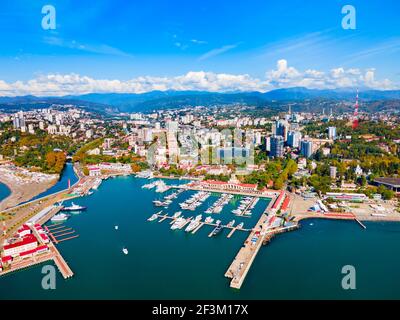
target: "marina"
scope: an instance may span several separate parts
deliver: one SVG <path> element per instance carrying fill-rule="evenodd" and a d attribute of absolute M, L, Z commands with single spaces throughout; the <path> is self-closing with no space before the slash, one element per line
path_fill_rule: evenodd
<path fill-rule="evenodd" d="M 159 223 L 167 219 L 172 219 L 170 230 L 176 230 L 185 229 L 186 232 L 194 234 L 201 228 L 206 225 L 214 227 L 208 235 L 209 238 L 214 237 L 221 233 L 225 229 L 231 229 L 226 238 L 230 239 L 236 231 L 245 231 L 250 233 L 226 272 L 225 276 L 232 279 L 230 284 L 231 288 L 240 289 L 255 258 L 261 246 L 267 244 L 274 235 L 285 231 L 292 230 L 298 227 L 297 223 L 290 222 L 286 224 L 285 220 L 276 216 L 276 212 L 283 206 L 287 206 L 291 199 L 282 191 L 278 193 L 270 193 L 271 201 L 253 228 L 249 229 L 244 229 L 244 222 L 241 222 L 235 226 L 236 221 L 234 219 L 225 224 L 218 220 L 214 223 L 213 219 L 208 219 L 202 220 L 202 215 L 197 215 L 194 219 L 193 217 L 185 218 L 181 214 L 170 216 L 166 214 L 154 214 L 146 220 L 151 221 L 159 219 Z M 239 207 L 230 211 L 238 217 L 248 217 L 252 215 L 252 211 L 260 200 L 259 196 L 255 197 L 244 195 L 240 201 Z M 196 192 L 183 202 L 179 203 L 180 209 L 193 211 L 210 197 L 212 193 L 206 190 Z M 233 198 L 233 195 L 228 193 L 221 193 L 219 197 L 205 212 L 207 214 L 220 213 L 225 205 Z M 143 186 L 146 188 L 153 188 L 152 184 Z M 191 189 L 186 185 L 186 190 Z"/>
<path fill-rule="evenodd" d="M 203 222 L 201 214 L 197 216 L 193 220 L 193 217 L 185 218 L 181 216 L 173 216 L 158 214 L 154 214 L 146 221 L 153 221 L 159 219 L 158 222 L 161 222 L 167 219 L 171 220 L 170 224 L 172 225 L 171 230 L 181 229 L 188 224 L 193 223 L 193 225 L 185 231 L 193 234 L 197 232 L 203 225 L 209 226 L 216 227 L 220 226 L 221 231 L 224 228 L 228 229 L 232 229 L 229 238 L 233 235 L 234 231 L 238 230 L 241 231 L 249 232 L 252 230 L 243 228 L 244 224 L 243 222 L 235 227 L 234 224 L 234 220 L 230 221 L 227 225 L 222 225 L 220 220 L 218 220 L 214 223 L 214 219 L 207 217 Z"/>
<path fill-rule="evenodd" d="M 193 211 L 209 198 L 211 194 L 210 192 L 200 191 L 198 192 L 185 201 L 179 204 L 182 210 L 189 210 Z"/>
<path fill-rule="evenodd" d="M 244 228 L 244 222 L 236 222 L 235 218 L 224 223 L 219 219 L 214 222 L 214 219 L 210 217 L 203 218 L 201 214 L 187 217 L 183 215 L 181 211 L 177 211 L 173 214 L 164 213 L 161 211 L 153 214 L 146 219 L 150 222 L 157 221 L 161 223 L 166 220 L 170 220 L 170 230 L 182 230 L 186 233 L 194 234 L 206 226 L 211 227 L 207 237 L 216 237 L 225 230 L 230 230 L 226 237 L 230 240 L 236 231 L 246 232 L 250 233 L 242 248 L 239 251 L 238 255 L 249 268 L 254 257 L 248 254 L 242 254 L 241 252 L 248 247 L 248 242 L 257 249 L 259 243 L 264 244 L 264 236 L 260 236 L 260 232 L 252 228 L 248 229 Z M 152 201 L 155 206 L 162 206 L 166 209 L 170 206 L 177 206 L 174 202 L 178 197 L 186 191 L 188 192 L 188 198 L 178 204 L 180 209 L 186 211 L 195 211 L 202 205 L 212 196 L 218 198 L 204 212 L 207 214 L 221 214 L 224 209 L 235 196 L 229 192 L 214 192 L 214 190 L 199 190 L 192 192 L 190 182 L 182 185 L 167 185 L 163 180 L 156 180 L 141 186 L 142 189 L 147 190 L 154 189 L 155 193 L 163 193 L 171 189 L 175 189 L 172 193 L 165 195 L 162 200 L 154 200 Z M 31 220 L 35 222 L 39 220 L 44 224 L 49 220 L 56 224 L 45 226 L 48 235 L 52 242 L 56 244 L 79 237 L 72 228 L 64 227 L 58 225 L 67 221 L 70 217 L 69 215 L 61 212 L 79 212 L 87 210 L 87 206 L 76 204 L 72 202 L 67 206 L 63 204 L 64 198 L 56 205 L 50 206 L 43 210 Z M 251 217 L 252 211 L 259 201 L 259 197 L 246 195 L 242 195 L 239 200 L 240 206 L 236 209 L 230 210 L 239 217 Z M 93 190 L 97 190 L 103 179 L 96 178 L 91 180 L 81 181 L 74 190 L 79 190 L 76 194 L 72 192 L 68 194 L 71 199 L 83 194 L 87 194 Z M 239 276 L 235 275 L 231 283 L 231 287 L 239 289 L 246 276 L 247 272 L 242 272 Z M 281 219 L 273 217 L 267 220 L 270 228 L 277 228 L 281 223 Z M 281 205 L 282 194 L 279 194 L 272 202 L 277 202 Z M 277 193 L 270 192 L 268 197 L 273 198 Z M 265 219 L 268 214 L 264 213 L 260 219 Z M 261 221 L 258 221 L 255 226 L 259 225 Z M 87 181 L 91 181 L 90 185 Z M 254 255 L 258 252 L 258 248 Z M 54 201 L 59 198 L 54 198 Z"/>
<path fill-rule="evenodd" d="M 340 246 L 347 259 L 355 258 L 360 250 L 364 252 L 362 243 L 367 241 L 369 249 L 384 262 L 392 261 L 380 250 L 375 250 L 373 244 L 381 238 L 381 227 L 379 223 L 367 224 L 368 233 L 351 221 L 303 220 L 301 230 L 279 236 L 279 241 L 272 241 L 271 230 L 265 230 L 265 239 L 269 239 L 267 250 L 260 250 L 253 260 L 239 291 L 230 289 L 229 284 L 234 279 L 223 277 L 245 242 L 253 239 L 256 234 L 250 230 L 236 232 L 227 240 L 227 236 L 233 229 L 224 228 L 217 236 L 208 238 L 208 234 L 216 228 L 216 219 L 226 226 L 232 219 L 231 211 L 236 205 L 230 202 L 214 221 L 203 225 L 193 234 L 179 230 L 171 232 L 169 222 L 175 221 L 171 217 L 180 210 L 179 201 L 175 200 L 168 211 L 163 211 L 159 216 L 168 215 L 163 223 L 152 223 L 145 221 L 154 213 L 149 211 L 155 193 L 140 187 L 149 180 L 130 178 L 110 179 L 90 197 L 79 198 L 79 205 L 88 206 L 87 213 L 70 218 L 64 223 L 53 227 L 53 232 L 67 227 L 79 231 L 80 236 L 76 240 L 62 242 L 56 245 L 65 260 L 77 272 L 67 284 L 59 280 L 54 297 L 63 298 L 83 297 L 94 298 L 213 298 L 266 298 L 287 297 L 287 291 L 292 298 L 320 296 L 327 297 L 343 297 L 343 290 L 325 290 L 325 283 L 332 273 L 339 272 L 331 265 L 330 258 L 320 247 L 329 248 Z M 29 297 L 44 298 L 49 297 L 49 293 L 36 287 L 34 283 L 40 283 L 41 267 L 33 264 L 31 268 L 23 268 L 23 272 L 14 272 L 9 276 L 0 278 L 0 283 L 5 286 L 12 286 L 16 289 L 7 297 Z M 249 218 L 235 217 L 235 227 L 244 222 L 244 229 L 258 225 L 259 219 L 267 206 L 272 210 L 272 201 L 260 199 Z M 314 284 L 317 291 L 311 292 L 300 291 L 298 282 L 307 286 L 305 279 L 311 267 L 317 275 Z M 108 267 L 103 266 L 104 259 L 112 260 L 121 267 L 118 276 L 108 275 Z M 127 209 L 127 205 L 131 200 L 133 188 L 140 199 L 133 209 Z M 382 284 L 375 284 L 368 287 L 378 289 L 387 297 L 394 296 L 389 292 L 385 292 Z M 162 259 L 164 269 L 174 275 L 168 278 L 158 273 Z M 206 216 L 200 207 L 190 215 L 203 214 L 202 222 L 215 216 Z M 360 289 L 358 297 L 374 297 L 371 291 Z M 189 198 L 194 192 L 190 190 L 181 194 L 182 200 Z M 147 258 L 141 264 L 134 258 L 141 254 Z M 299 266 L 298 272 L 292 273 L 290 266 L 294 263 Z M 146 246 L 138 245 L 144 237 L 148 238 Z M 141 290 L 126 290 L 127 286 L 131 288 L 140 285 Z M 398 230 L 397 223 L 390 223 L 392 230 Z M 396 238 L 396 232 L 390 235 L 391 244 Z M 349 246 L 350 239 L 357 242 L 357 246 Z M 126 256 L 121 251 L 124 247 L 130 250 Z M 323 259 L 311 260 L 317 255 L 323 255 Z M 94 276 L 92 267 L 95 263 L 98 267 Z M 203 291 L 192 288 L 203 288 L 207 282 L 207 290 Z M 279 220 L 273 219 L 271 225 L 278 224 Z M 211 259 L 213 263 L 199 263 Z M 389 278 L 383 278 L 384 283 L 388 284 Z M 315 233 L 316 227 L 324 233 Z M 98 276 L 102 277 L 102 282 L 97 281 Z M 113 228 L 119 224 L 118 232 Z M 157 235 L 152 239 L 148 234 Z M 131 276 L 133 271 L 139 276 Z M 272 219 L 272 213 L 266 219 Z M 282 251 L 291 253 L 282 255 Z M 380 270 L 372 274 L 380 274 Z M 118 200 L 111 203 L 110 199 Z M 324 286 L 319 285 L 323 280 Z M 163 286 L 158 285 L 163 281 Z"/>
<path fill-rule="evenodd" d="M 229 194 L 222 194 L 220 198 L 204 212 L 207 214 L 216 214 L 221 213 L 221 212 L 226 204 L 230 203 L 229 202 L 233 197 L 233 195 Z"/>
<path fill-rule="evenodd" d="M 240 201 L 240 204 L 238 208 L 234 210 L 232 210 L 232 213 L 238 216 L 251 216 L 252 212 L 251 213 L 251 209 L 253 209 L 259 200 L 258 196 L 253 198 L 248 196 L 246 197 L 244 197 L 244 199 Z"/>

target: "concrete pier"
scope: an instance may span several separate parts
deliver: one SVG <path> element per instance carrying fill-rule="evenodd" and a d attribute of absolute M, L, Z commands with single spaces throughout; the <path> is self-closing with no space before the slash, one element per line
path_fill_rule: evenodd
<path fill-rule="evenodd" d="M 254 244 L 251 240 L 255 235 L 256 230 L 253 230 L 249 235 L 245 242 L 243 247 L 239 251 L 231 264 L 225 274 L 225 277 L 231 278 L 232 280 L 230 284 L 231 288 L 240 289 L 247 274 L 259 250 L 263 243 L 264 236 L 260 235 Z M 267 214 L 263 213 L 260 218 L 256 225 L 258 226 L 263 224 L 263 223 L 267 218 Z M 262 231 L 259 228 L 258 231 Z"/>
<path fill-rule="evenodd" d="M 53 254 L 53 260 L 56 265 L 64 278 L 65 279 L 72 277 L 74 274 L 70 268 L 67 263 L 61 255 L 57 249 L 54 245 L 50 244 L 49 247 L 50 250 Z"/>
<path fill-rule="evenodd" d="M 235 226 L 230 232 L 227 237 L 228 238 L 229 238 L 233 235 L 236 230 L 238 230 L 237 226 L 236 228 Z"/>

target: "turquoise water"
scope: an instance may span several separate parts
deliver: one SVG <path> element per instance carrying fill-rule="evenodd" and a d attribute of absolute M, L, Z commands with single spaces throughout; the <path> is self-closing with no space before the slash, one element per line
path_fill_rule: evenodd
<path fill-rule="evenodd" d="M 70 180 L 70 182 L 71 186 L 77 182 L 78 178 L 74 172 L 72 163 L 67 163 L 65 166 L 63 171 L 59 179 L 56 184 L 47 190 L 29 200 L 29 201 L 37 199 L 66 189 L 68 188 L 68 180 Z"/>
<path fill-rule="evenodd" d="M 1 201 L 9 196 L 11 192 L 10 190 L 5 184 L 1 183 L 0 184 L 0 201 Z"/>
<path fill-rule="evenodd" d="M 194 235 L 186 233 L 182 230 L 171 231 L 168 220 L 161 223 L 145 221 L 149 216 L 158 210 L 152 206 L 152 200 L 160 196 L 153 191 L 140 188 L 149 181 L 130 177 L 122 177 L 105 181 L 93 195 L 75 200 L 78 204 L 88 206 L 88 211 L 70 217 L 66 224 L 80 234 L 79 238 L 61 243 L 57 246 L 76 275 L 65 281 L 57 271 L 57 289 L 48 291 L 41 289 L 41 265 L 0 278 L 0 286 L 8 290 L 0 290 L 0 299 L 82 299 L 86 298 L 115 299 L 226 299 L 331 298 L 337 299 L 376 298 L 400 298 L 400 281 L 397 276 L 400 264 L 397 252 L 397 245 L 400 239 L 400 223 L 367 223 L 367 230 L 363 230 L 354 222 L 311 220 L 303 221 L 301 230 L 279 235 L 268 245 L 261 249 L 240 292 L 229 288 L 229 279 L 224 278 L 224 273 L 247 236 L 246 232 L 236 232 L 230 240 L 226 238 L 227 230 L 215 238 L 206 237 L 213 228 L 205 226 Z M 244 221 L 246 227 L 252 227 L 269 202 L 263 200 L 258 203 L 252 218 L 236 218 L 229 212 L 239 204 L 237 199 L 226 207 L 222 213 L 214 216 L 226 222 L 234 218 L 237 222 Z M 357 290 L 349 292 L 341 289 L 341 267 L 349 264 L 355 266 L 357 271 Z M 167 211 L 171 214 L 178 210 L 178 204 L 194 192 L 183 192 Z M 193 216 L 206 209 L 217 197 L 213 196 L 195 212 L 184 211 L 185 216 Z M 121 253 L 124 246 L 129 250 L 128 256 Z M 114 229 L 115 224 L 119 226 L 119 230 Z"/>

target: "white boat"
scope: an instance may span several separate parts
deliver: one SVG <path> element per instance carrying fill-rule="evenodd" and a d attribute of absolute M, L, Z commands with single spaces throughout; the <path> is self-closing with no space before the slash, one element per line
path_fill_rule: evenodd
<path fill-rule="evenodd" d="M 179 211 L 175 213 L 174 212 L 173 218 L 178 218 L 182 213 L 183 212 Z"/>
<path fill-rule="evenodd" d="M 198 221 L 200 221 L 202 219 L 202 215 L 201 214 L 197 216 L 196 216 L 195 220 Z"/>
<path fill-rule="evenodd" d="M 122 249 L 122 250 L 125 255 L 127 255 L 128 254 L 128 250 L 125 248 Z"/>
<path fill-rule="evenodd" d="M 118 225 L 115 225 L 114 229 L 115 227 L 115 230 L 118 230 L 119 226 L 118 228 Z"/>
<path fill-rule="evenodd" d="M 149 221 L 153 221 L 157 219 L 158 217 L 158 215 L 157 214 L 153 214 L 150 218 L 146 219 Z"/>
<path fill-rule="evenodd" d="M 181 229 L 186 223 L 188 221 L 184 218 L 182 217 L 178 217 L 180 218 L 177 218 L 171 227 L 171 230 Z"/>
<path fill-rule="evenodd" d="M 235 222 L 235 220 L 230 221 L 227 225 L 227 227 L 233 227 L 233 226 Z"/>
<path fill-rule="evenodd" d="M 205 223 L 207 223 L 211 224 L 214 220 L 213 218 L 209 217 L 208 216 L 205 220 Z"/>
<path fill-rule="evenodd" d="M 87 207 L 77 205 L 72 202 L 71 206 L 66 207 L 62 208 L 62 211 L 83 211 L 87 209 Z"/>
<path fill-rule="evenodd" d="M 136 174 L 136 177 L 141 178 L 150 178 L 148 179 L 152 178 L 153 175 L 151 171 L 145 170 L 147 171 L 143 171 Z"/>
<path fill-rule="evenodd" d="M 214 209 L 214 213 L 220 213 L 221 212 L 223 208 L 220 206 Z"/>
<path fill-rule="evenodd" d="M 52 217 L 51 220 L 53 222 L 59 222 L 64 221 L 68 219 L 68 215 L 63 213 L 59 213 L 61 214 L 58 214 Z"/>
<path fill-rule="evenodd" d="M 240 224 L 238 224 L 236 228 L 239 229 L 243 228 L 244 224 L 242 221 Z"/>
<path fill-rule="evenodd" d="M 187 226 L 185 230 L 186 232 L 190 232 L 192 231 L 199 226 L 201 222 L 201 218 L 199 219 L 198 220 L 196 216 L 196 219 L 190 222 L 188 226 Z"/>
<path fill-rule="evenodd" d="M 151 182 L 153 183 L 146 184 L 142 186 L 142 188 L 147 189 L 151 189 L 155 187 L 156 185 L 156 183 L 155 182 Z"/>

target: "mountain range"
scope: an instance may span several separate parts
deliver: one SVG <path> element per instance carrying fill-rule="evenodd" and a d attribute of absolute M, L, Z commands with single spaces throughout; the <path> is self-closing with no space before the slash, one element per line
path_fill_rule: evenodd
<path fill-rule="evenodd" d="M 82 106 L 92 111 L 107 113 L 120 111 L 127 112 L 149 111 L 166 108 L 176 108 L 199 105 L 206 106 L 236 104 L 241 104 L 257 106 L 267 106 L 273 102 L 297 102 L 307 100 L 322 100 L 355 101 L 356 91 L 350 88 L 329 90 L 308 89 L 303 87 L 292 87 L 294 88 L 277 89 L 265 93 L 257 92 L 239 92 L 219 93 L 204 91 L 153 91 L 139 94 L 131 93 L 95 93 L 80 95 L 71 95 L 60 97 L 38 97 L 34 96 L 0 97 L 0 108 L 5 109 L 23 108 L 23 106 L 41 108 L 53 104 L 70 104 Z M 361 101 L 369 102 L 383 100 L 400 100 L 400 90 L 388 90 L 386 91 L 365 89 L 360 91 L 359 95 Z"/>

